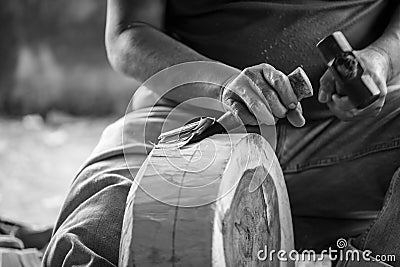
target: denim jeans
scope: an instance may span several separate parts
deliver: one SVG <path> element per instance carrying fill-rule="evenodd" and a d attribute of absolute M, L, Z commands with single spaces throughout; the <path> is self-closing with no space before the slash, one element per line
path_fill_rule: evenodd
<path fill-rule="evenodd" d="M 278 125 L 278 137 L 277 154 L 284 172 L 290 198 L 293 217 L 296 245 L 297 250 L 309 248 L 322 249 L 332 245 L 338 238 L 361 235 L 375 219 L 382 208 L 383 201 L 393 175 L 400 164 L 400 91 L 396 90 L 389 93 L 384 107 L 378 117 L 366 119 L 354 122 L 343 122 L 334 117 L 321 121 L 308 121 L 306 126 L 300 129 L 295 128 L 284 122 Z"/>
<path fill-rule="evenodd" d="M 311 248 L 318 250 L 332 246 L 338 238 L 355 238 L 354 244 L 357 249 L 370 249 L 379 253 L 394 253 L 400 257 L 400 224 L 400 186 L 392 176 L 400 165 L 400 90 L 389 93 L 385 106 L 378 117 L 352 122 L 343 122 L 333 117 L 325 120 L 309 120 L 303 128 L 294 128 L 282 120 L 278 125 L 277 154 L 284 172 L 287 184 L 293 217 L 296 248 L 300 250 Z M 150 148 L 149 141 L 155 142 L 161 131 L 161 124 L 168 114 L 168 108 L 160 107 L 154 111 L 142 110 L 132 112 L 106 129 L 96 149 L 74 179 L 56 224 L 53 236 L 43 259 L 43 266 L 116 266 L 118 262 L 118 254 L 120 237 L 126 198 L 136 172 L 140 167 Z M 130 169 L 125 165 L 124 150 L 134 162 L 130 162 Z M 387 194 L 385 207 L 382 205 Z M 388 189 L 392 180 L 392 188 Z M 147 131 L 144 135 L 145 124 Z"/>

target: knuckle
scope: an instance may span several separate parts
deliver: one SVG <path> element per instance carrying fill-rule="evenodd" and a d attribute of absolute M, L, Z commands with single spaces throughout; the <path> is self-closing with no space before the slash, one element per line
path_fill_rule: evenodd
<path fill-rule="evenodd" d="M 252 75 L 250 74 L 254 74 L 255 70 L 256 72 L 257 66 L 252 66 L 250 67 L 246 67 L 245 70 L 244 68 L 242 72 L 246 75 L 248 74 Z"/>
<path fill-rule="evenodd" d="M 242 72 L 245 74 L 246 74 L 251 71 L 251 67 L 246 67 L 245 70 L 244 68 Z"/>
<path fill-rule="evenodd" d="M 279 71 L 276 71 L 273 76 L 271 81 L 271 85 L 277 90 L 284 90 L 287 86 L 287 82 L 289 82 L 288 78 L 286 75 Z"/>
<path fill-rule="evenodd" d="M 284 82 L 289 81 L 287 76 L 282 72 L 280 71 L 276 71 L 277 80 L 281 82 Z"/>
<path fill-rule="evenodd" d="M 252 115 L 253 113 L 255 117 L 260 116 L 261 116 L 263 112 L 263 108 L 261 107 L 259 102 L 257 101 L 253 101 L 251 102 L 247 105 L 247 109 L 249 110 Z"/>
<path fill-rule="evenodd" d="M 268 103 L 273 103 L 278 100 L 278 96 L 277 95 L 273 90 L 266 90 L 264 93 L 264 95 Z"/>
<path fill-rule="evenodd" d="M 263 67 L 267 64 L 265 63 L 259 63 L 259 64 L 252 66 L 252 67 L 256 69 L 260 69 L 265 68 Z"/>
<path fill-rule="evenodd" d="M 258 66 L 260 66 L 265 70 L 275 70 L 275 68 L 271 65 L 267 63 L 262 63 Z"/>
<path fill-rule="evenodd" d="M 244 68 L 243 74 L 249 79 L 254 82 L 257 80 L 256 77 L 256 70 L 252 68 L 246 68 L 245 70 Z"/>

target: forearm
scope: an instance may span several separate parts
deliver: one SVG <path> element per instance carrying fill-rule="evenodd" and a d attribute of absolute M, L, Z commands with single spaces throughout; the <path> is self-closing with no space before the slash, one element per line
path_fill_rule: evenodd
<path fill-rule="evenodd" d="M 160 31 L 144 23 L 136 22 L 127 24 L 120 29 L 111 29 L 107 34 L 106 45 L 109 59 L 113 67 L 120 72 L 142 82 L 161 70 L 176 64 L 192 61 L 199 61 L 210 60 L 179 42 L 166 35 Z"/>
<path fill-rule="evenodd" d="M 387 59 L 389 67 L 388 72 L 388 81 L 397 76 L 400 75 L 400 5 L 398 5 L 396 10 L 393 15 L 391 20 L 388 26 L 380 38 L 373 43 L 370 47 L 375 48 L 379 50 L 384 53 Z"/>
<path fill-rule="evenodd" d="M 113 67 L 124 74 L 134 78 L 140 82 L 143 82 L 159 71 L 180 63 L 198 61 L 211 61 L 211 60 L 149 25 L 142 23 L 131 23 L 121 29 L 108 29 L 106 43 L 109 59 Z M 151 88 L 155 93 L 177 103 L 198 97 L 203 97 L 218 98 L 220 87 L 209 83 L 196 83 L 178 87 L 172 91 L 168 86 Z M 197 72 L 193 80 L 204 80 L 216 83 L 221 83 L 227 77 L 216 77 L 212 70 L 206 70 L 202 69 Z M 166 85 L 172 81 L 165 81 Z M 176 79 L 176 77 L 171 77 L 171 79 Z"/>

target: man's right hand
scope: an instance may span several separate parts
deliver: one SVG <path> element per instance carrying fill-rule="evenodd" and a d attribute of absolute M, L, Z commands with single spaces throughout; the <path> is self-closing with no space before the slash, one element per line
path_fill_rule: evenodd
<path fill-rule="evenodd" d="M 256 125 L 261 124 L 274 125 L 278 119 L 286 117 L 293 126 L 297 127 L 301 127 L 305 124 L 305 120 L 302 114 L 302 108 L 291 86 L 289 79 L 285 74 L 268 64 L 261 64 L 244 69 L 237 77 L 229 81 L 226 85 L 222 87 L 221 94 L 221 100 L 228 110 L 241 120 L 244 125 Z"/>

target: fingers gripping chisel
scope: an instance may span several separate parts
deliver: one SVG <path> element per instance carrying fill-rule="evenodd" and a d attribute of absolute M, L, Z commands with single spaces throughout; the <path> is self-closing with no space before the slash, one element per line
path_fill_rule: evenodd
<path fill-rule="evenodd" d="M 242 125 L 242 121 L 230 111 L 226 111 L 217 121 L 215 118 L 203 117 L 193 120 L 182 127 L 160 134 L 157 146 L 160 147 L 170 147 L 179 148 L 189 143 L 193 143 L 204 139 L 215 134 L 223 133 L 239 127 Z M 289 80 L 295 94 L 299 102 L 304 98 L 312 97 L 313 93 L 311 82 L 302 68 L 298 67 L 293 72 L 288 75 Z"/>

